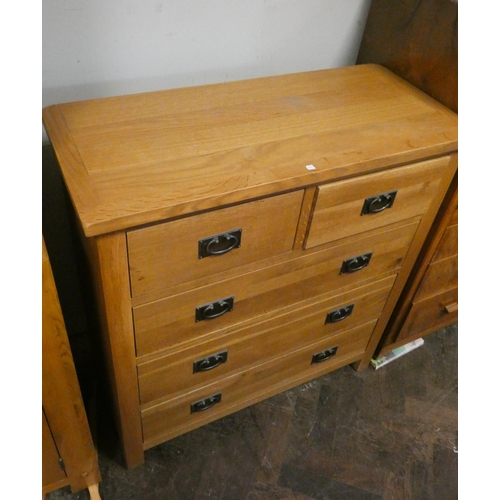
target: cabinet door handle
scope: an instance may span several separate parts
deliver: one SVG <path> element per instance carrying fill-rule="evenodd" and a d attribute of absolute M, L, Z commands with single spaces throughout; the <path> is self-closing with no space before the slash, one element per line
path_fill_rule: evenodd
<path fill-rule="evenodd" d="M 241 241 L 242 229 L 236 229 L 223 233 L 207 237 L 198 241 L 198 258 L 201 259 L 205 257 L 224 255 L 232 250 L 241 246 Z"/>
<path fill-rule="evenodd" d="M 197 413 L 208 410 L 221 401 L 221 397 L 222 397 L 221 393 L 217 393 L 202 400 L 195 402 L 191 404 L 191 413 Z"/>
<path fill-rule="evenodd" d="M 398 190 L 388 192 L 379 194 L 365 199 L 362 209 L 361 214 L 362 215 L 379 213 L 387 209 L 392 207 Z"/>
<path fill-rule="evenodd" d="M 345 260 L 342 264 L 340 274 L 353 273 L 358 271 L 366 267 L 369 263 L 372 256 L 372 252 L 370 252 L 365 254 Z"/>
<path fill-rule="evenodd" d="M 320 363 L 326 361 L 336 355 L 339 346 L 335 346 L 320 352 L 313 355 L 312 359 L 311 364 L 315 364 Z"/>
<path fill-rule="evenodd" d="M 350 304 L 350 305 L 342 307 L 328 313 L 326 319 L 325 324 L 334 323 L 339 322 L 345 319 L 353 313 L 354 304 Z"/>
<path fill-rule="evenodd" d="M 231 311 L 232 311 L 234 303 L 234 297 L 226 297 L 228 298 L 221 299 L 208 304 L 203 305 L 196 308 L 195 315 L 195 320 L 196 322 L 213 319 L 217 318 Z"/>
<path fill-rule="evenodd" d="M 193 373 L 204 372 L 209 371 L 219 366 L 227 361 L 228 355 L 228 351 L 226 350 L 206 357 L 193 363 Z"/>

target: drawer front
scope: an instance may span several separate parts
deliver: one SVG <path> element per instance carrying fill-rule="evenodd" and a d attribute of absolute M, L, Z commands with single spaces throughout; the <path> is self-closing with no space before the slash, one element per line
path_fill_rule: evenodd
<path fill-rule="evenodd" d="M 419 223 L 413 223 L 382 230 L 355 238 L 343 244 L 317 252 L 312 252 L 299 258 L 224 281 L 133 308 L 137 357 L 216 332 L 221 333 L 230 329 L 240 328 L 244 322 L 254 321 L 264 314 L 279 310 L 326 293 L 341 287 L 351 286 L 387 273 L 396 273 L 404 258 Z M 196 321 L 196 311 L 198 307 L 223 301 L 227 298 L 233 298 L 232 309 L 213 319 Z M 356 272 L 340 274 L 345 261 L 367 254 L 372 254 L 368 265 Z M 225 309 L 216 303 L 214 316 Z"/>
<path fill-rule="evenodd" d="M 458 288 L 454 288 L 440 294 L 412 304 L 409 314 L 398 336 L 398 341 L 407 338 L 410 340 L 416 338 L 454 323 L 458 320 Z"/>
<path fill-rule="evenodd" d="M 303 194 L 303 190 L 214 211 L 146 228 L 131 231 L 127 234 L 132 295 L 137 296 L 147 293 L 161 290 L 205 276 L 213 275 L 231 268 L 291 251 L 293 246 Z"/>
<path fill-rule="evenodd" d="M 317 199 L 305 247 L 310 248 L 368 230 L 424 214 L 427 210 L 441 182 L 441 171 L 451 160 L 447 156 L 440 158 L 421 162 L 390 170 L 320 186 L 317 190 Z"/>
<path fill-rule="evenodd" d="M 274 317 L 270 320 L 238 331 L 236 335 L 229 334 L 189 348 L 176 351 L 165 356 L 138 365 L 138 373 L 141 404 L 147 403 L 159 398 L 172 397 L 177 393 L 181 393 L 209 383 L 216 379 L 280 356 L 320 340 L 356 327 L 378 318 L 384 306 L 395 279 L 395 275 L 374 283 L 321 301 L 316 304 Z"/>
<path fill-rule="evenodd" d="M 435 262 L 429 265 L 422 281 L 414 298 L 415 302 L 419 301 L 458 286 L 458 255 Z"/>
<path fill-rule="evenodd" d="M 432 262 L 436 262 L 454 256 L 458 254 L 458 225 L 455 224 L 450 226 L 446 229 L 440 242 L 437 249 L 432 258 Z"/>
<path fill-rule="evenodd" d="M 369 323 L 345 332 L 332 338 L 328 338 L 302 349 L 228 377 L 164 403 L 145 408 L 141 411 L 144 441 L 146 448 L 228 414 L 237 409 L 256 402 L 288 388 L 316 377 L 361 358 L 376 322 Z M 207 410 L 192 413 L 192 405 L 219 394 L 220 400 L 216 397 L 206 402 Z M 325 358 L 323 362 L 312 364 L 313 355 Z"/>

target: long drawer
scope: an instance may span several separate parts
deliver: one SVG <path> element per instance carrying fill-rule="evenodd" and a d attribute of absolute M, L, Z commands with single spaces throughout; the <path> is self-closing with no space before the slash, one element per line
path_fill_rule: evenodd
<path fill-rule="evenodd" d="M 317 188 L 317 199 L 305 248 L 309 248 L 336 240 L 374 228 L 404 220 L 425 213 L 429 206 L 441 182 L 443 173 L 447 171 L 444 167 L 450 162 L 450 157 L 441 157 L 377 173 L 324 185 Z"/>
<path fill-rule="evenodd" d="M 160 404 L 152 406 L 144 406 L 141 412 L 143 429 L 144 447 L 148 448 L 164 440 L 169 439 L 251 404 L 298 384 L 355 361 L 362 357 L 376 321 L 366 324 L 328 338 L 304 348 L 230 376 L 201 388 Z M 312 362 L 315 355 L 318 362 Z"/>
<path fill-rule="evenodd" d="M 301 257 L 230 279 L 140 306 L 133 308 L 137 357 L 212 333 L 233 329 L 246 321 L 253 321 L 266 312 L 280 309 L 329 292 L 343 286 L 348 286 L 388 273 L 394 273 L 400 267 L 418 225 L 418 221 L 368 233 L 349 239 L 345 243 L 320 251 L 307 253 Z M 208 315 L 217 316 L 208 320 L 197 317 L 200 308 L 204 310 L 214 304 Z M 346 263 L 354 263 L 351 268 L 346 270 Z M 364 258 L 369 259 L 365 266 Z"/>
<path fill-rule="evenodd" d="M 366 323 L 378 317 L 384 306 L 396 276 L 391 276 L 366 286 L 320 300 L 316 304 L 279 315 L 275 315 L 272 319 L 185 349 L 178 350 L 150 361 L 138 364 L 138 376 L 141 404 L 147 403 L 159 398 L 172 397 L 179 392 L 205 385 L 216 379 L 280 356 L 330 336 Z"/>
<path fill-rule="evenodd" d="M 136 296 L 153 291 L 157 291 L 207 275 L 212 276 L 225 270 L 291 251 L 293 246 L 303 195 L 303 190 L 251 202 L 128 232 L 127 235 L 132 296 Z"/>

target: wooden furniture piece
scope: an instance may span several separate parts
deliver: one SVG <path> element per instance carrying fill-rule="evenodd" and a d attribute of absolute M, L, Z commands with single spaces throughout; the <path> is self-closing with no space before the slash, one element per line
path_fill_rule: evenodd
<path fill-rule="evenodd" d="M 376 63 L 382 65 L 456 112 L 458 111 L 458 0 L 407 0 L 403 3 L 399 0 L 372 0 L 357 59 L 358 64 Z"/>
<path fill-rule="evenodd" d="M 88 487 L 92 500 L 100 500 L 97 483 L 101 481 L 97 460 L 75 369 L 50 263 L 44 243 L 42 239 L 42 334 L 43 338 L 42 345 L 42 495 L 68 485 L 74 492 Z"/>
<path fill-rule="evenodd" d="M 381 356 L 395 348 L 454 323 L 458 321 L 458 192 L 455 178 L 436 219 L 433 227 L 416 264 L 398 305 L 386 329 L 380 351 Z"/>
<path fill-rule="evenodd" d="M 57 105 L 44 109 L 43 117 L 73 203 L 94 278 L 110 380 L 127 466 L 142 464 L 145 449 L 349 363 L 359 370 L 368 365 L 457 168 L 457 115 L 380 66 L 362 65 L 342 68 Z"/>
<path fill-rule="evenodd" d="M 358 64 L 374 63 L 381 64 L 422 90 L 454 111 L 458 113 L 458 2 L 451 0 L 413 0 L 403 3 L 396 0 L 373 0 L 367 21 L 358 57 Z M 391 350 L 408 342 L 456 322 L 458 318 L 458 172 L 443 202 L 430 233 L 376 351 L 381 356 Z"/>

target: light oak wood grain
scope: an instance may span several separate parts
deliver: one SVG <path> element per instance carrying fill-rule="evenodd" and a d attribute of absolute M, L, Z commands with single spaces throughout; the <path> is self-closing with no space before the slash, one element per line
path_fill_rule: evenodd
<path fill-rule="evenodd" d="M 172 438 L 188 429 L 213 420 L 283 390 L 288 387 L 307 381 L 335 368 L 345 365 L 362 355 L 376 321 L 374 321 L 330 338 L 325 338 L 321 341 L 289 354 L 216 382 L 167 402 L 142 410 L 145 440 L 145 448 L 152 446 L 160 440 Z M 222 401 L 211 409 L 201 413 L 190 414 L 190 404 L 218 392 L 222 392 Z M 337 345 L 339 350 L 333 358 L 317 365 L 310 364 L 313 354 Z M 262 384 L 262 380 L 266 380 L 266 384 Z"/>
<path fill-rule="evenodd" d="M 193 390 L 212 381 L 280 356 L 318 341 L 323 338 L 338 334 L 376 319 L 382 310 L 396 277 L 392 276 L 352 291 L 325 298 L 310 306 L 304 307 L 296 306 L 294 311 L 275 315 L 272 319 L 243 328 L 189 347 L 172 350 L 167 354 L 147 362 L 138 364 L 138 374 L 140 390 L 141 404 L 149 403 L 155 399 L 180 396 L 187 386 Z M 227 362 L 212 370 L 205 372 L 193 373 L 193 362 L 222 350 L 226 350 L 228 357 Z M 347 305 L 354 305 L 352 314 L 345 319 L 336 323 L 326 323 L 327 313 Z"/>
<path fill-rule="evenodd" d="M 457 172 L 458 164 L 458 154 L 451 155 L 449 163 L 443 168 L 441 180 L 439 187 L 433 200 L 421 222 L 407 253 L 405 260 L 389 298 L 376 326 L 368 345 L 365 354 L 360 362 L 355 364 L 355 368 L 359 370 L 366 368 L 369 364 L 372 357 L 376 351 L 380 347 L 380 343 L 395 307 L 400 298 L 409 277 L 417 261 L 421 255 L 420 253 L 436 217 L 448 192 L 451 184 Z"/>
<path fill-rule="evenodd" d="M 357 64 L 377 63 L 386 67 L 454 111 L 458 112 L 458 1 L 412 0 L 402 2 L 395 0 L 377 0 L 372 2 L 357 60 Z M 412 339 L 420 336 L 416 333 L 398 342 L 398 332 L 404 327 L 404 322 L 413 303 L 413 298 L 426 271 L 430 260 L 440 260 L 441 247 L 440 241 L 447 225 L 456 226 L 458 222 L 457 202 L 458 174 L 457 178 L 453 181 L 418 257 L 380 343 L 380 355 Z M 447 325 L 442 316 L 434 328 L 428 324 L 422 335 L 432 332 Z M 456 316 L 448 315 L 449 325 L 456 320 Z M 452 248 L 442 248 L 447 254 Z"/>
<path fill-rule="evenodd" d="M 42 406 L 43 419 L 42 424 L 43 447 L 42 452 L 43 459 L 42 494 L 63 486 L 69 485 L 73 491 L 78 491 L 100 482 L 101 478 L 94 446 L 79 385 L 52 270 L 45 244 L 42 239 Z M 65 472 L 58 476 L 55 472 L 60 466 L 58 462 L 59 456 L 63 460 Z"/>
<path fill-rule="evenodd" d="M 413 306 L 415 298 L 420 292 L 419 288 L 426 277 L 430 262 L 435 262 L 434 272 L 430 279 L 431 285 L 427 287 L 427 295 L 439 297 L 438 292 L 455 287 L 458 279 L 457 270 L 456 234 L 458 229 L 458 171 L 454 176 L 431 227 L 406 284 L 396 309 L 394 311 L 380 342 L 377 355 L 382 355 L 395 348 L 420 336 L 413 328 L 411 336 L 407 335 L 399 339 L 399 333 L 405 328 L 405 322 L 409 312 Z M 455 322 L 458 316 L 457 314 L 439 315 L 439 326 L 444 327 Z M 447 255 L 455 258 L 448 261 L 442 283 L 439 277 L 439 262 Z M 434 331 L 431 323 L 427 323 L 425 333 L 421 331 L 421 336 Z M 434 308 L 437 306 L 432 304 L 432 298 L 427 306 Z M 437 304 L 439 311 L 442 304 Z"/>
<path fill-rule="evenodd" d="M 447 289 L 458 287 L 458 256 L 456 255 L 430 264 L 427 269 L 425 276 L 422 281 L 418 290 L 414 297 L 413 301 L 418 301 L 436 294 Z"/>
<path fill-rule="evenodd" d="M 397 345 L 401 345 L 426 335 L 427 334 L 457 321 L 458 319 L 458 286 L 420 300 L 415 300 L 410 307 L 409 313 L 397 337 Z M 396 347 L 392 344 L 391 348 Z"/>
<path fill-rule="evenodd" d="M 318 188 L 312 186 L 305 189 L 304 196 L 298 223 L 294 245 L 294 249 L 299 249 L 303 248 L 305 240 L 309 231 L 310 223 L 309 224 L 310 219 L 316 199 Z"/>
<path fill-rule="evenodd" d="M 243 323 L 271 311 L 278 311 L 293 304 L 297 304 L 343 286 L 350 285 L 387 273 L 395 273 L 401 266 L 419 223 L 414 222 L 388 230 L 382 230 L 370 237 L 354 238 L 333 248 L 305 256 L 230 279 L 220 281 L 206 287 L 200 287 L 178 295 L 171 296 L 134 308 L 134 321 L 137 355 L 141 356 L 157 350 L 197 338 L 201 339 L 208 334 L 237 328 Z M 195 307 L 231 296 L 235 297 L 233 310 L 214 320 L 195 322 Z M 351 274 L 340 274 L 343 261 L 366 252 L 374 252 L 368 267 Z"/>
<path fill-rule="evenodd" d="M 126 464 L 130 467 L 140 465 L 144 459 L 141 446 L 142 438 L 137 381 L 135 371 L 135 362 L 134 335 L 131 311 L 126 239 L 125 233 L 114 233 L 96 238 L 86 240 L 88 260 L 92 273 L 101 324 L 101 341 L 106 361 L 118 429 L 124 446 Z"/>
<path fill-rule="evenodd" d="M 239 266 L 292 251 L 303 194 L 303 190 L 231 207 L 128 232 L 127 236 L 132 294 L 136 296 L 168 288 L 200 277 L 214 274 Z M 241 246 L 222 255 L 199 258 L 198 245 L 199 240 L 241 228 Z"/>
<path fill-rule="evenodd" d="M 457 168 L 457 115 L 378 65 L 367 65 L 59 105 L 44 109 L 44 122 L 55 149 L 89 255 L 102 327 L 102 339 L 126 462 L 129 467 L 142 463 L 144 449 L 351 362 L 358 369 L 365 368 L 379 343 Z M 197 259 L 197 240 L 240 227 L 242 221 L 242 246 L 222 256 Z M 358 297 L 364 313 L 352 315 L 340 328 L 324 325 L 324 308 L 340 304 L 342 298 Z M 187 375 L 194 359 L 225 349 L 230 348 L 229 361 L 202 379 Z M 398 188 L 395 207 L 376 215 L 359 216 L 363 198 Z M 195 322 L 195 307 L 232 296 L 235 300 L 233 310 L 217 318 Z M 224 388 L 222 402 L 203 414 L 187 415 L 190 403 Z M 370 265 L 353 274 L 339 274 L 342 261 L 372 251 Z M 312 350 L 327 349 L 339 341 L 339 353 L 328 362 L 311 366 Z"/>
<path fill-rule="evenodd" d="M 431 263 L 438 262 L 447 258 L 458 255 L 458 224 L 448 225 L 442 237 L 439 245 L 431 260 Z"/>
<path fill-rule="evenodd" d="M 64 471 L 59 462 L 60 457 L 49 427 L 44 411 L 42 409 L 42 449 L 43 453 L 42 468 L 42 483 L 45 490 L 52 491 L 53 489 L 57 489 L 60 483 L 61 488 L 67 484 L 67 479 Z"/>
<path fill-rule="evenodd" d="M 400 168 L 325 185 L 318 187 L 317 200 L 305 248 L 309 248 L 367 230 L 410 218 L 425 213 L 433 198 L 440 183 L 440 172 L 449 162 L 448 156 L 416 163 Z M 391 191 L 397 191 L 393 206 L 379 213 L 362 215 L 362 209 L 366 198 L 371 197 Z"/>
<path fill-rule="evenodd" d="M 45 126 L 57 153 L 63 174 L 86 235 L 90 236 L 276 193 L 342 178 L 456 150 L 457 146 L 456 115 L 384 69 L 374 64 L 354 67 L 264 78 L 255 80 L 58 105 L 45 108 L 43 114 Z M 311 163 L 317 170 L 306 170 Z"/>

